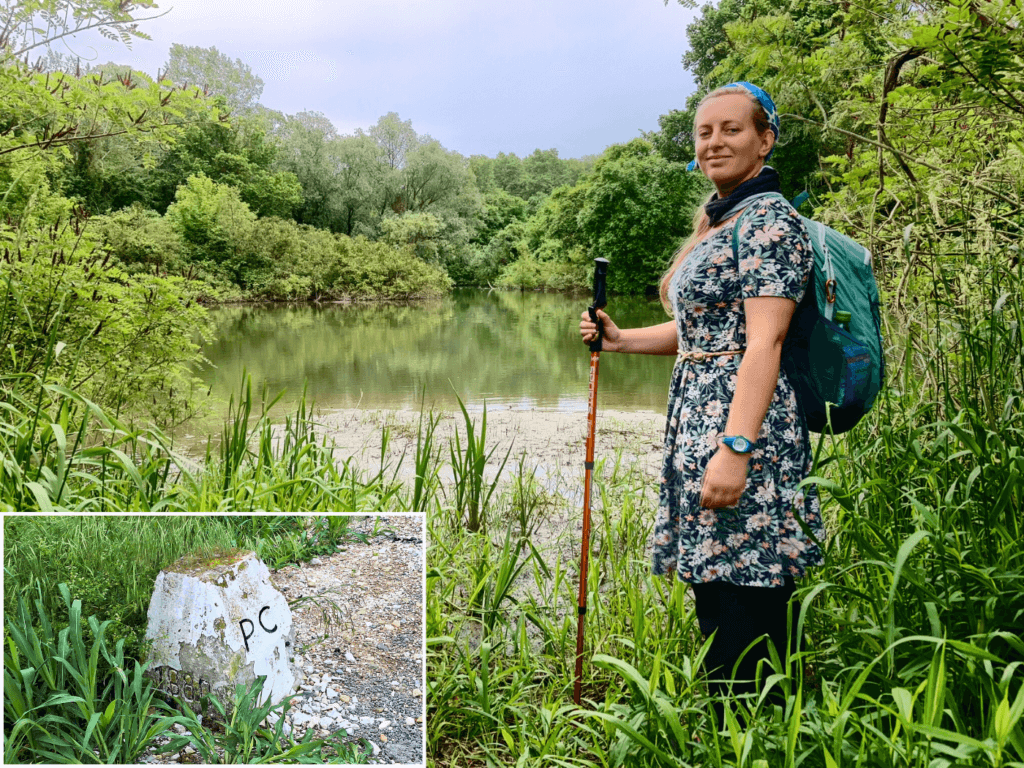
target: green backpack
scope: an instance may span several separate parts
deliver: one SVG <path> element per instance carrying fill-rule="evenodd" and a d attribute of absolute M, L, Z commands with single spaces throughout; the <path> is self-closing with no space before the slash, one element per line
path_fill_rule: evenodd
<path fill-rule="evenodd" d="M 884 381 L 885 371 L 880 314 L 880 300 L 869 251 L 850 238 L 823 224 L 801 216 L 810 237 L 814 253 L 814 276 L 795 312 L 784 344 L 782 362 L 811 431 L 841 433 L 849 430 L 870 410 Z M 734 227 L 732 242 L 734 256 L 738 257 L 741 214 Z M 753 197 L 749 202 L 770 197 L 786 198 L 778 192 Z"/>

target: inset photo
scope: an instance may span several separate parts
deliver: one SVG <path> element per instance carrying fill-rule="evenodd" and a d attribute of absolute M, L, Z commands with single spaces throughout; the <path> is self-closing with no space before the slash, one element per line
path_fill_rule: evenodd
<path fill-rule="evenodd" d="M 8 516 L 4 520 L 4 621 L 5 661 L 5 763 L 213 764 L 243 762 L 315 762 L 424 766 L 424 538 L 422 516 Z"/>

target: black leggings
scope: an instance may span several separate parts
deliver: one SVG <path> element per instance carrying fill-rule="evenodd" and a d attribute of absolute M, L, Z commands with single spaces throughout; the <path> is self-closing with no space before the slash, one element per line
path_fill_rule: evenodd
<path fill-rule="evenodd" d="M 758 587 L 740 586 L 725 582 L 693 584 L 698 622 L 704 638 L 718 630 L 704 662 L 711 693 L 723 694 L 727 692 L 733 668 L 743 651 L 759 636 L 768 635 L 780 657 L 784 659 L 787 637 L 787 606 L 795 590 L 793 577 L 785 577 L 783 587 Z M 758 691 L 753 682 L 758 661 L 770 657 L 767 643 L 763 640 L 746 653 L 737 670 L 732 688 L 734 694 L 753 693 Z M 723 708 L 716 704 L 719 726 L 723 725 Z M 793 605 L 793 626 L 795 631 L 798 614 L 798 604 Z M 795 647 L 796 631 L 791 638 Z"/>

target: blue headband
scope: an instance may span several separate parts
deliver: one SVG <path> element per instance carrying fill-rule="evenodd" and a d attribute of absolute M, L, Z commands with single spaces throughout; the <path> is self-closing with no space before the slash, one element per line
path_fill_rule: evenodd
<path fill-rule="evenodd" d="M 767 116 L 770 128 L 774 135 L 776 144 L 780 135 L 780 120 L 778 112 L 772 98 L 762 89 L 746 81 L 739 81 L 725 85 L 722 89 L 736 89 L 746 91 L 755 97 Z M 687 166 L 688 171 L 698 170 L 699 166 L 695 157 Z M 774 145 L 765 159 L 769 159 L 774 151 Z"/>

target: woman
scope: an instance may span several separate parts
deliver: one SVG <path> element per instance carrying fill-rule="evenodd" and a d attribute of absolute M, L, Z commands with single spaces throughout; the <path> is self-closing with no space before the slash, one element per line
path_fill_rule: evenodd
<path fill-rule="evenodd" d="M 780 365 L 782 347 L 791 318 L 813 271 L 813 253 L 808 235 L 793 207 L 780 198 L 755 199 L 740 225 L 738 257 L 733 254 L 732 235 L 736 220 L 749 197 L 779 190 L 778 174 L 765 164 L 779 135 L 778 115 L 768 94 L 748 83 L 734 83 L 710 93 L 699 103 L 695 120 L 695 163 L 718 190 L 695 217 L 694 234 L 678 253 L 661 284 L 662 300 L 675 320 L 647 328 L 621 329 L 602 311 L 604 352 L 679 355 L 671 379 L 658 516 L 654 531 L 653 571 L 657 574 L 672 574 L 693 586 L 699 625 L 705 637 L 718 630 L 705 662 L 713 691 L 723 692 L 739 657 L 751 642 L 767 633 L 781 656 L 785 656 L 788 602 L 806 567 L 822 563 L 822 552 L 796 521 L 799 515 L 819 541 L 823 532 L 815 489 L 796 487 L 809 473 L 812 459 L 807 430 L 790 384 Z M 735 680 L 752 681 L 758 659 L 769 656 L 764 641 L 746 654 Z M 584 312 L 580 328 L 585 343 L 596 337 L 596 327 Z M 753 682 L 734 684 L 733 693 L 754 692 Z"/>

